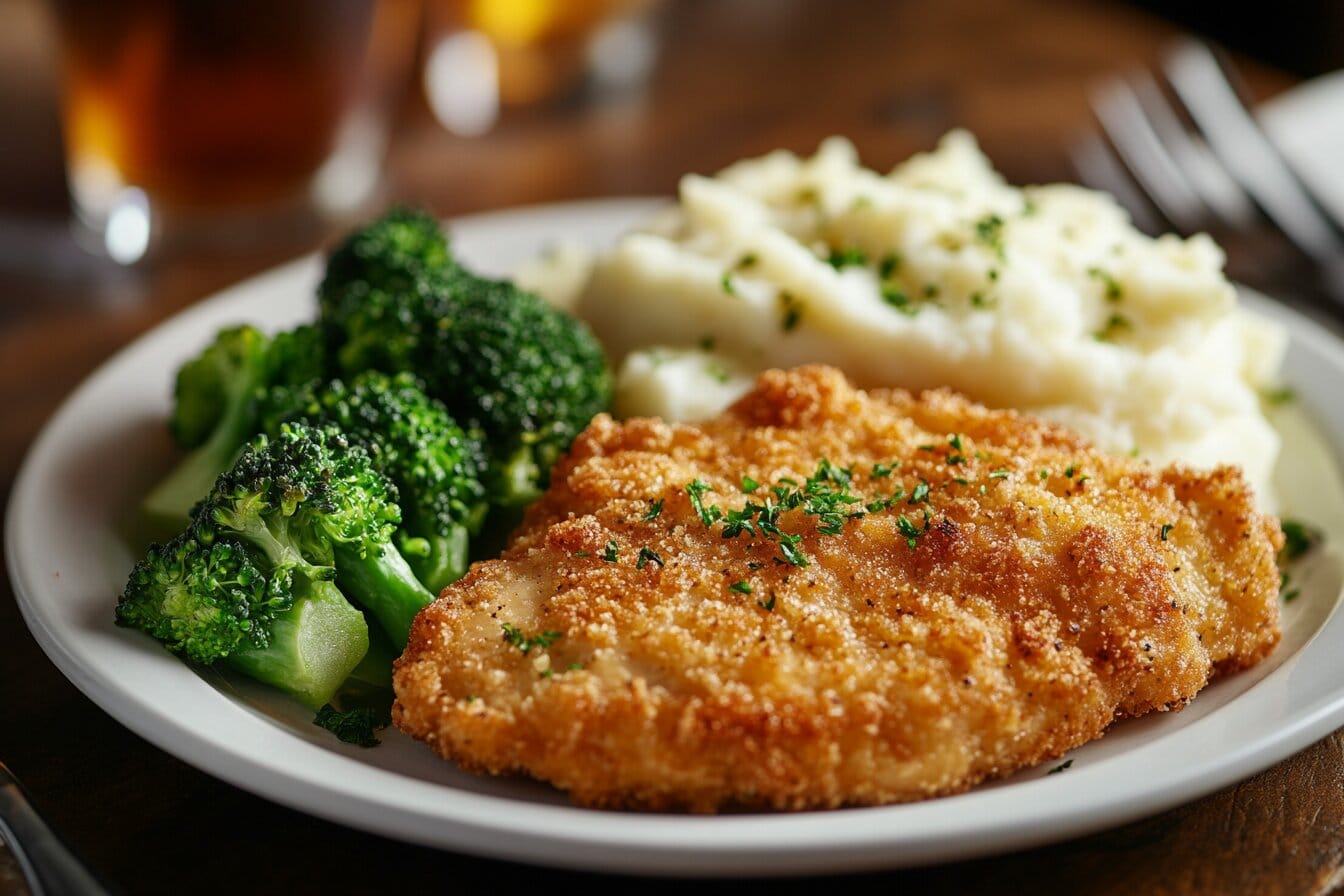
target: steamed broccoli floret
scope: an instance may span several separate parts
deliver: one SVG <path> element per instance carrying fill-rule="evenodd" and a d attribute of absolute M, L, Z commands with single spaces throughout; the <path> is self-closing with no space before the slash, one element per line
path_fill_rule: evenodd
<path fill-rule="evenodd" d="M 232 386 L 254 366 L 255 359 L 264 346 L 265 337 L 252 326 L 238 326 L 221 330 L 211 345 L 179 369 L 175 382 L 173 411 L 169 421 L 170 433 L 182 449 L 195 448 L 205 441 L 224 415 L 232 397 Z"/>
<path fill-rule="evenodd" d="M 371 288 L 398 289 L 412 288 L 420 279 L 443 271 L 452 265 L 446 236 L 435 218 L 422 211 L 397 206 L 369 224 L 354 231 L 331 253 L 319 292 L 324 302 L 344 301 L 357 306 L 360 300 L 353 295 Z"/>
<path fill-rule="evenodd" d="M 280 422 L 301 420 L 314 425 L 334 425 L 368 452 L 375 468 L 396 485 L 403 523 L 396 534 L 397 544 L 421 582 L 435 593 L 464 574 L 468 564 L 468 539 L 479 531 L 487 508 L 482 478 L 486 462 L 479 438 L 463 432 L 440 401 L 429 398 L 410 374 L 389 375 L 370 370 L 347 384 L 337 379 L 324 384 L 314 382 L 297 389 L 276 387 L 269 393 L 263 431 L 278 432 Z"/>
<path fill-rule="evenodd" d="M 469 421 L 484 430 L 491 455 L 491 494 L 496 503 L 519 506 L 533 500 L 549 480 L 551 467 L 593 417 L 608 408 L 611 398 L 611 382 L 602 350 L 586 325 L 546 304 L 541 298 L 503 281 L 466 278 L 458 281 L 452 313 L 433 330 L 417 370 L 458 419 Z"/>
<path fill-rule="evenodd" d="M 611 384 L 602 352 L 587 326 L 511 284 L 474 276 L 450 260 L 437 225 L 428 217 L 394 213 L 358 231 L 334 253 L 320 292 L 321 321 L 335 364 L 348 376 L 368 369 L 414 372 L 462 424 L 481 428 L 487 436 L 491 464 L 489 483 L 492 503 L 517 506 L 534 498 L 547 481 L 551 465 L 588 421 L 610 403 Z M 389 231 L 401 235 L 396 241 L 383 235 Z"/>
<path fill-rule="evenodd" d="M 370 636 L 362 613 L 349 604 L 331 582 L 332 570 L 296 561 L 278 565 L 206 524 L 192 527 L 165 545 L 154 545 L 134 568 L 115 612 L 118 624 L 143 630 L 164 643 L 169 649 L 203 665 L 222 661 L 258 680 L 291 694 L 313 709 L 327 703 L 367 652 Z"/>
<path fill-rule="evenodd" d="M 199 511 L 196 519 L 242 540 L 263 553 L 273 565 L 282 569 L 292 565 L 334 567 L 337 587 L 371 614 L 399 648 L 405 646 L 415 614 L 432 599 L 390 539 L 401 519 L 394 486 L 373 468 L 368 452 L 352 444 L 339 430 L 297 423 L 283 425 L 273 440 L 260 435 L 220 478 Z"/>
<path fill-rule="evenodd" d="M 457 274 L 443 230 L 432 217 L 420 211 L 396 207 L 382 217 L 350 234 L 330 255 L 318 293 L 324 316 L 321 324 L 338 367 L 348 376 L 370 368 L 391 372 L 412 369 L 424 326 L 434 326 L 432 313 L 421 313 L 416 301 L 402 302 L 402 296 L 438 295 L 443 279 Z"/>
<path fill-rule="evenodd" d="M 432 599 L 388 540 L 400 519 L 392 485 L 372 468 L 367 452 L 350 444 L 338 430 L 286 423 L 274 439 L 258 436 L 217 480 L 185 533 L 163 546 L 154 546 L 135 568 L 117 608 L 118 623 L 142 629 L 198 663 L 225 662 L 251 676 L 289 692 L 314 709 L 329 702 L 370 650 L 370 634 L 363 614 L 351 601 L 371 613 L 398 648 L 404 647 L 414 615 Z"/>
<path fill-rule="evenodd" d="M 257 401 L 267 387 L 282 384 L 300 384 L 321 375 L 325 368 L 325 353 L 321 332 L 311 324 L 271 337 L 248 325 L 221 330 L 212 344 L 181 368 L 177 380 L 175 409 L 169 426 L 180 445 L 193 450 L 143 499 L 142 508 L 150 520 L 177 528 L 189 518 L 192 508 L 208 492 L 216 477 L 233 461 L 242 445 L 257 431 Z"/>

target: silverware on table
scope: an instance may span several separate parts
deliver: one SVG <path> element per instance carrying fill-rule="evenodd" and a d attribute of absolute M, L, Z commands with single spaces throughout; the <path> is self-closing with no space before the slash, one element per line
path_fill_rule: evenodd
<path fill-rule="evenodd" d="M 110 892 L 69 849 L 39 815 L 19 782 L 4 764 L 0 762 L 0 835 L 20 868 L 33 896 L 101 896 Z"/>
<path fill-rule="evenodd" d="M 1090 98 L 1101 131 L 1083 136 L 1072 149 L 1073 162 L 1084 182 L 1111 191 L 1133 216 L 1137 225 L 1150 232 L 1172 229 L 1182 233 L 1249 234 L 1272 224 L 1316 274 L 1310 282 L 1301 276 L 1300 264 L 1291 285 L 1299 297 L 1338 313 L 1344 312 L 1344 229 L 1320 203 L 1242 101 L 1229 68 L 1206 43 L 1186 40 L 1166 54 L 1159 74 L 1139 70 L 1096 87 Z"/>

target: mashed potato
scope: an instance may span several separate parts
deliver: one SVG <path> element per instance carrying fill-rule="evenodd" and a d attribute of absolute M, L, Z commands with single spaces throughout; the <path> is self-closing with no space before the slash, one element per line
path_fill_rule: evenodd
<path fill-rule="evenodd" d="M 811 159 L 780 152 L 735 164 L 713 178 L 689 175 L 680 184 L 680 203 L 598 259 L 574 301 L 619 367 L 618 411 L 683 420 L 711 415 L 746 388 L 754 371 L 818 360 L 841 367 L 860 384 L 955 388 L 990 406 L 1016 408 L 1052 418 L 1084 433 L 1105 450 L 1206 467 L 1222 461 L 1239 464 L 1265 500 L 1279 439 L 1261 412 L 1260 393 L 1273 382 L 1286 339 L 1278 327 L 1238 309 L 1234 290 L 1222 273 L 1223 253 L 1207 237 L 1151 239 L 1137 232 L 1110 196 L 1072 186 L 1011 187 L 994 172 L 968 133 L 953 132 L 934 151 L 912 158 L 885 176 L 861 167 L 849 142 L 831 139 Z"/>

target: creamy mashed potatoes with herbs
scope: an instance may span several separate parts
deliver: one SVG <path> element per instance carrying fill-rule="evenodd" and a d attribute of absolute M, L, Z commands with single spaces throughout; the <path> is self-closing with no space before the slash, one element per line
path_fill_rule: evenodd
<path fill-rule="evenodd" d="M 1133 229 L 1124 211 L 1107 195 L 1066 184 L 1019 189 L 1004 183 L 966 132 L 953 132 L 932 152 L 915 156 L 885 175 L 862 168 L 850 143 L 832 138 L 810 159 L 781 151 L 733 165 L 714 178 L 691 175 L 681 181 L 680 203 L 594 261 L 587 279 L 570 274 L 572 308 L 592 325 L 619 370 L 617 412 L 682 420 L 709 416 L 746 389 L 755 371 L 819 361 L 840 367 L 862 386 L 952 387 L 989 406 L 1015 408 L 1057 420 L 1086 435 L 1104 450 L 1207 467 L 1224 461 L 1241 465 L 1265 502 L 1279 438 L 1262 414 L 1261 393 L 1273 385 L 1286 339 L 1277 325 L 1244 312 L 1222 270 L 1223 254 L 1209 238 L 1148 237 Z"/>

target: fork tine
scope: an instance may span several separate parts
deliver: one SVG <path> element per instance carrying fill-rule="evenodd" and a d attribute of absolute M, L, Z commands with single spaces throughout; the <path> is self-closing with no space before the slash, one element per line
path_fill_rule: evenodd
<path fill-rule="evenodd" d="M 1344 240 L 1320 211 L 1242 103 L 1209 47 L 1199 42 L 1185 42 L 1168 56 L 1164 72 L 1214 153 L 1281 230 L 1304 252 L 1326 267 L 1338 266 L 1344 255 Z"/>
<path fill-rule="evenodd" d="M 1132 221 L 1138 229 L 1151 235 L 1157 235 L 1169 229 L 1161 213 L 1145 195 L 1116 154 L 1098 134 L 1090 132 L 1081 136 L 1069 146 L 1069 155 L 1074 168 L 1082 182 L 1110 193 L 1130 214 Z"/>
<path fill-rule="evenodd" d="M 1092 107 L 1107 137 L 1128 169 L 1153 202 L 1179 231 L 1192 232 L 1202 229 L 1206 218 L 1204 203 L 1185 182 L 1184 175 L 1153 129 L 1133 89 L 1128 82 L 1118 80 L 1093 90 L 1090 97 Z"/>
<path fill-rule="evenodd" d="M 1259 217 L 1255 206 L 1241 186 L 1234 180 L 1205 143 L 1190 133 L 1152 75 L 1146 71 L 1132 76 L 1131 81 L 1137 99 L 1161 144 L 1168 150 L 1177 166 L 1185 175 L 1188 183 L 1224 227 L 1243 230 L 1258 226 Z"/>

